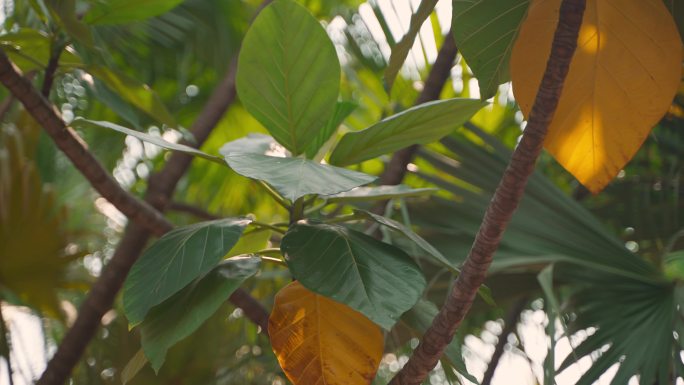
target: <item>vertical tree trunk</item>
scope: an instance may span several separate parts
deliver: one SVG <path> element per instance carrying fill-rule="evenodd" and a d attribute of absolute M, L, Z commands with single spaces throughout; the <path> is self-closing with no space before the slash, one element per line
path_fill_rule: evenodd
<path fill-rule="evenodd" d="M 559 21 L 553 40 L 551 52 L 541 84 L 520 143 L 515 150 L 489 205 L 468 256 L 445 303 L 406 364 L 389 384 L 396 385 L 420 385 L 437 363 L 447 345 L 451 342 L 455 332 L 471 306 L 479 287 L 484 281 L 494 253 L 497 249 L 506 227 L 522 196 L 528 179 L 534 170 L 536 160 L 542 149 L 545 136 L 556 109 L 571 60 L 577 45 L 577 39 L 585 7 L 585 0 L 562 0 Z"/>

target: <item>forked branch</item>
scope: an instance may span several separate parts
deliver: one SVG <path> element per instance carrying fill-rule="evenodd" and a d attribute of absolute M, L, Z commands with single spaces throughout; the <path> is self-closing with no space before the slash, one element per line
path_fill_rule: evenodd
<path fill-rule="evenodd" d="M 420 385 L 430 371 L 434 368 L 446 347 L 451 341 L 458 327 L 470 308 L 479 288 L 484 281 L 494 253 L 498 247 L 505 229 L 521 199 L 528 179 L 534 170 L 536 161 L 543 147 L 543 142 L 549 125 L 554 115 L 576 46 L 585 6 L 585 0 L 563 0 L 560 9 L 559 21 L 554 35 L 550 57 L 526 127 L 520 142 L 515 150 L 489 205 L 468 256 L 445 303 L 406 364 L 389 384 L 396 385 Z"/>

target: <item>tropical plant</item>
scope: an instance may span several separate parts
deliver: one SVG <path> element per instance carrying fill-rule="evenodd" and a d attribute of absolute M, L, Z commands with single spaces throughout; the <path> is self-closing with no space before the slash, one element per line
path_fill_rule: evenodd
<path fill-rule="evenodd" d="M 656 246 L 674 231 L 640 239 L 658 241 L 641 257 L 630 251 L 586 209 L 533 170 L 543 147 L 590 192 L 598 193 L 622 170 L 669 108 L 669 119 L 681 119 L 671 103 L 681 84 L 682 43 L 676 27 L 681 3 L 631 0 L 619 5 L 593 0 L 585 1 L 453 1 L 452 27 L 418 96 L 402 67 L 425 21 L 433 17 L 437 1 L 422 0 L 411 16 L 407 33 L 395 44 L 380 5 L 368 2 L 392 49 L 387 59 L 352 2 L 274 0 L 261 4 L 208 6 L 200 1 L 37 1 L 15 3 L 1 39 L 0 79 L 8 90 L 8 106 L 16 98 L 55 144 L 105 199 L 131 221 L 86 298 L 72 327 L 65 333 L 56 325 L 58 349 L 38 384 L 64 383 L 123 285 L 122 310 L 142 349 L 128 346 L 113 366 L 132 358 L 121 373 L 102 375 L 128 381 L 155 381 L 140 371 L 147 361 L 157 373 L 171 349 L 193 333 L 236 332 L 236 325 L 214 317 L 228 299 L 256 324 L 242 337 L 256 348 L 270 344 L 283 374 L 294 384 L 383 382 L 387 373 L 376 376 L 386 348 L 412 356 L 390 383 L 421 384 L 439 361 L 446 382 L 477 381 L 465 368 L 459 341 L 450 343 L 479 291 L 485 303 L 464 326 L 472 333 L 486 320 L 496 316 L 488 306 L 543 296 L 551 345 L 545 366 L 545 383 L 583 356 L 601 353 L 580 383 L 591 383 L 616 363 L 620 365 L 612 383 L 624 383 L 636 375 L 642 384 L 665 383 L 681 375 L 681 258 L 676 237 L 665 247 Z M 2 277 L 6 301 L 59 311 L 53 287 L 62 285 L 64 264 L 84 254 L 68 244 L 66 232 L 52 219 L 49 226 L 53 255 L 41 283 L 51 288 L 47 303 L 34 294 L 36 285 Z M 26 168 L 32 191 L 40 197 L 40 185 L 14 140 L 2 139 L 11 150 L 0 195 L 0 213 L 16 214 L 17 170 Z M 204 369 L 202 381 L 266 383 L 277 367 L 245 361 L 244 344 L 220 376 Z M 472 122 L 482 124 L 490 133 L 511 125 L 516 105 L 489 101 L 509 79 L 527 125 L 514 152 Z M 445 87 L 458 48 L 480 89 L 480 98 L 466 98 Z M 33 133 L 23 132 L 29 146 L 44 179 L 59 185 L 54 159 L 62 159 Z M 557 369 L 554 361 L 556 318 L 565 335 L 596 329 Z M 337 48 L 316 16 L 345 14 L 345 50 L 354 54 L 340 66 Z M 236 97 L 241 102 L 231 118 L 245 136 L 208 136 Z M 197 197 L 211 209 L 231 201 L 226 218 L 171 199 L 178 183 L 183 197 Z M 121 147 L 107 148 L 114 132 L 128 134 L 126 154 L 108 176 Z M 11 228 L 28 237 L 19 220 L 3 214 L 3 235 L 12 242 Z M 174 226 L 161 212 L 178 209 L 210 220 L 196 223 L 174 213 Z M 228 48 L 218 53 L 197 42 L 214 36 Z M 197 92 L 218 81 L 219 85 L 207 100 L 193 101 Z M 173 366 L 203 362 L 169 354 Z M 107 328 L 130 339 L 120 318 Z M 89 363 L 73 377 L 91 384 Z M 174 54 L 188 67 L 180 71 L 164 59 Z M 273 306 L 270 315 L 242 286 Z M 383 156 L 394 153 L 376 185 Z M 185 373 L 173 367 L 168 380 L 181 381 Z M 143 200 L 140 180 L 153 171 Z M 163 166 L 158 147 L 174 151 Z M 203 159 L 181 180 L 194 155 Z M 89 152 L 77 132 L 97 143 Z M 416 97 L 415 107 L 394 109 L 389 102 L 408 105 Z M 160 236 L 139 257 L 151 235 Z M 244 376 L 235 375 L 236 367 L 251 367 Z M 42 82 L 39 93 L 30 80 L 34 75 Z M 517 131 L 507 131 L 499 137 L 516 139 Z M 601 210 L 602 202 L 590 199 L 587 205 Z M 51 98 L 61 104 L 61 115 L 46 98 Z M 214 21 L 195 30 L 195 20 Z M 83 102 L 86 92 L 100 102 Z M 248 29 L 244 20 L 258 12 Z M 197 114 L 190 130 L 182 128 Z M 106 168 L 94 158 L 101 152 Z M 189 73 L 202 85 L 188 82 Z M 102 212 L 112 208 L 100 200 Z M 555 167 L 542 157 L 542 166 Z M 408 340 L 421 337 L 416 347 Z"/>

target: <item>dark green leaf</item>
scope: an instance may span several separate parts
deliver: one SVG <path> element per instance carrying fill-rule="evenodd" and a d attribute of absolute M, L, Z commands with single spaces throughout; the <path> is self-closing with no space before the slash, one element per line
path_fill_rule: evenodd
<path fill-rule="evenodd" d="M 341 168 L 320 164 L 313 161 L 301 158 L 284 158 L 253 154 L 232 153 L 226 156 L 226 161 L 232 169 L 241 175 L 266 182 L 274 188 L 284 197 L 294 202 L 298 198 L 308 194 L 330 195 L 345 191 L 374 181 L 376 177 L 366 174 Z"/>
<path fill-rule="evenodd" d="M 290 0 L 276 0 L 260 13 L 245 36 L 238 61 L 237 90 L 241 100 L 249 112 L 266 127 L 275 139 L 295 155 L 301 154 L 314 139 L 333 113 L 339 92 L 340 68 L 335 49 L 322 26 L 305 8 Z"/>
<path fill-rule="evenodd" d="M 171 127 L 176 127 L 176 121 L 156 93 L 146 85 L 134 79 L 105 67 L 92 65 L 84 69 L 95 77 L 103 82 L 109 88 L 131 104 L 159 122 L 167 125 Z"/>
<path fill-rule="evenodd" d="M 293 275 L 308 289 L 354 308 L 382 327 L 388 330 L 394 325 L 402 314 L 413 306 L 420 297 L 426 284 L 425 280 L 419 268 L 406 253 L 395 247 L 359 232 L 341 226 L 320 224 L 298 224 L 290 229 L 283 239 L 281 246 Z"/>
<path fill-rule="evenodd" d="M 333 195 L 327 197 L 329 201 L 340 202 L 353 202 L 360 201 L 383 200 L 397 198 L 405 198 L 429 195 L 438 191 L 438 189 L 432 188 L 412 188 L 405 185 L 389 185 L 385 186 L 363 187 L 358 187 L 346 192 L 344 192 Z"/>
<path fill-rule="evenodd" d="M 151 309 L 149 313 L 141 325 L 141 341 L 145 354 L 150 361 L 152 368 L 157 372 L 162 365 L 168 349 L 197 330 L 206 319 L 213 315 L 235 290 L 248 278 L 256 273 L 261 258 L 253 257 L 234 257 L 224 261 L 204 276 L 196 280 L 167 300 Z"/>
<path fill-rule="evenodd" d="M 102 121 L 94 121 L 80 118 L 76 118 L 71 124 L 76 128 L 82 128 L 97 127 L 110 129 L 132 136 L 149 143 L 154 144 L 167 149 L 186 153 L 204 158 L 220 164 L 225 165 L 225 162 L 220 158 L 203 152 L 192 147 L 177 143 L 168 142 L 160 137 L 153 136 L 142 132 L 136 131 L 110 122 Z"/>
<path fill-rule="evenodd" d="M 436 305 L 426 300 L 421 299 L 407 312 L 402 316 L 401 320 L 409 327 L 422 335 L 430 326 L 435 317 L 438 313 L 438 309 Z M 447 362 L 451 366 L 459 373 L 473 383 L 477 384 L 478 382 L 475 377 L 468 373 L 463 357 L 459 341 L 453 340 L 447 347 L 444 353 Z"/>
<path fill-rule="evenodd" d="M 530 0 L 502 0 L 498 1 L 488 0 L 453 0 L 452 32 L 457 46 L 478 80 L 482 100 L 487 99 L 495 95 L 499 85 L 510 79 L 509 68 L 510 54 L 521 25 L 525 18 Z"/>
<path fill-rule="evenodd" d="M 174 229 L 162 237 L 149 248 L 144 253 L 134 265 L 124 285 L 123 293 L 125 313 L 132 327 L 139 324 L 145 317 L 151 308 L 163 302 L 195 279 L 209 272 L 233 247 L 238 241 L 245 227 L 250 223 L 250 219 L 238 218 L 228 218 L 212 221 L 199 223 Z"/>
<path fill-rule="evenodd" d="M 306 156 L 312 160 L 318 152 L 332 136 L 340 125 L 358 106 L 356 103 L 345 101 L 339 101 L 336 105 L 333 114 L 328 121 L 322 130 L 319 131 L 314 140 L 314 141 L 309 144 L 306 151 Z"/>
<path fill-rule="evenodd" d="M 436 262 L 447 268 L 454 273 L 458 273 L 459 271 L 458 267 L 444 256 L 440 252 L 421 237 L 410 229 L 402 224 L 391 219 L 363 210 L 354 210 L 359 215 L 365 217 L 401 233 L 426 252 L 428 256 L 432 257 Z"/>
<path fill-rule="evenodd" d="M 479 99 L 451 99 L 426 103 L 409 109 L 385 119 L 374 125 L 360 131 L 350 132 L 344 135 L 330 157 L 330 163 L 337 165 L 347 165 L 356 163 L 404 148 L 413 144 L 426 144 L 437 140 L 445 136 L 460 126 L 486 104 Z"/>
<path fill-rule="evenodd" d="M 184 1 L 182 0 L 103 0 L 91 2 L 91 7 L 84 17 L 84 21 L 89 24 L 100 24 L 104 25 L 121 24 L 144 20 L 168 12 Z"/>
<path fill-rule="evenodd" d="M 391 90 L 395 79 L 413 45 L 422 25 L 430 15 L 437 4 L 438 0 L 423 0 L 416 11 L 411 17 L 409 29 L 400 42 L 393 47 L 388 65 L 385 71 L 385 85 L 387 90 Z"/>

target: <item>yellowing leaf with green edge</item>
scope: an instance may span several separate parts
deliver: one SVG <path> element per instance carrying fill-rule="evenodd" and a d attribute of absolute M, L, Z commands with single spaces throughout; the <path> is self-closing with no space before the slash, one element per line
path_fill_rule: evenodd
<path fill-rule="evenodd" d="M 374 378 L 384 349 L 384 338 L 380 328 L 360 313 L 344 305 L 310 291 L 297 282 L 293 282 L 278 292 L 269 321 L 269 333 L 273 349 L 283 370 L 292 383 L 296 385 L 324 384 L 329 385 L 353 385 L 370 384 Z"/>
<path fill-rule="evenodd" d="M 588 0 L 576 49 L 558 106 L 545 141 L 545 146 L 558 161 L 594 194 L 604 188 L 637 151 L 653 127 L 669 108 L 680 81 L 682 56 L 682 44 L 672 17 L 660 0 Z M 534 0 L 532 4 L 513 50 L 511 61 L 511 74 L 515 97 L 525 115 L 529 116 L 549 55 L 553 35 L 557 22 L 561 0 Z"/>

